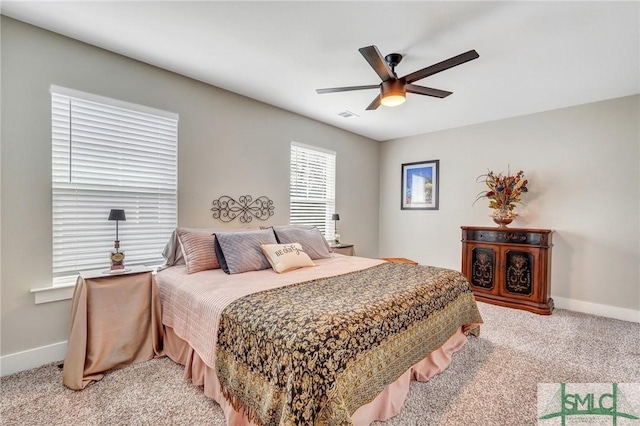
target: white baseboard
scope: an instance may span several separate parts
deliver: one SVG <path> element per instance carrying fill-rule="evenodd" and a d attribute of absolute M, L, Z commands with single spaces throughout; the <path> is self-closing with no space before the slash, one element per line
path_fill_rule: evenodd
<path fill-rule="evenodd" d="M 41 366 L 52 362 L 61 361 L 65 359 L 67 348 L 67 341 L 57 343 L 28 350 L 0 357 L 0 376 L 4 376 Z"/>
<path fill-rule="evenodd" d="M 623 308 L 600 304 L 554 296 L 552 296 L 556 308 L 574 311 L 626 321 L 640 323 L 640 311 L 626 308 Z"/>

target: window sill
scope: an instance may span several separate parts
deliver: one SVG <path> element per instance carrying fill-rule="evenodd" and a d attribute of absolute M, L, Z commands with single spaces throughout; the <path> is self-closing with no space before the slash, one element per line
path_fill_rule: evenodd
<path fill-rule="evenodd" d="M 40 304 L 71 299 L 72 299 L 75 287 L 75 283 L 71 284 L 63 285 L 52 287 L 48 287 L 33 289 L 29 291 L 35 295 L 35 304 Z"/>
<path fill-rule="evenodd" d="M 32 289 L 29 291 L 35 295 L 35 304 L 40 304 L 72 299 L 73 297 L 77 276 L 73 276 L 69 277 L 65 277 L 57 281 L 54 278 L 54 286 Z M 134 271 L 147 270 L 151 271 L 154 275 L 161 266 L 159 265 L 148 267 L 144 265 L 136 265 L 129 268 Z M 98 271 L 84 271 L 87 273 L 99 273 L 103 272 L 100 270 Z"/>

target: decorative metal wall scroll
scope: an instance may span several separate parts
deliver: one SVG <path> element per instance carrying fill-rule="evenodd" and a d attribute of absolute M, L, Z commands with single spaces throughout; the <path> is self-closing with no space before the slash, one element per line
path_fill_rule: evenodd
<path fill-rule="evenodd" d="M 230 222 L 237 218 L 243 223 L 248 223 L 252 221 L 254 217 L 260 220 L 266 220 L 274 214 L 274 210 L 273 201 L 265 196 L 258 197 L 254 200 L 250 195 L 239 196 L 237 201 L 228 196 L 222 196 L 218 199 L 213 201 L 213 206 L 211 210 L 215 219 L 219 219 L 223 222 Z"/>

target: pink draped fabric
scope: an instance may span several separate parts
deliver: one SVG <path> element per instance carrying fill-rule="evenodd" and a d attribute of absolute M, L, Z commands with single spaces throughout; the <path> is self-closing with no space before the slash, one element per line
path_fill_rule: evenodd
<path fill-rule="evenodd" d="M 156 282 L 150 271 L 145 271 L 112 276 L 78 277 L 72 304 L 68 348 L 64 363 L 63 384 L 71 389 L 78 390 L 83 389 L 94 381 L 101 380 L 106 372 L 158 356 L 162 354 L 162 338 L 161 307 Z"/>
<path fill-rule="evenodd" d="M 395 381 L 387 386 L 373 401 L 359 408 L 351 417 L 354 426 L 370 425 L 374 421 L 384 421 L 398 414 L 402 408 L 408 394 L 411 380 L 426 381 L 447 368 L 451 361 L 451 356 L 465 345 L 468 341 L 461 326 L 457 332 L 446 341 L 444 345 L 411 367 Z M 206 396 L 213 399 L 221 406 L 229 426 L 256 426 L 243 413 L 235 411 L 220 392 L 220 385 L 214 369 L 206 365 L 198 354 L 186 341 L 177 336 L 171 327 L 165 326 L 164 350 L 169 357 L 176 362 L 185 366 L 185 378 L 190 379 L 194 384 L 204 387 L 204 392 Z"/>

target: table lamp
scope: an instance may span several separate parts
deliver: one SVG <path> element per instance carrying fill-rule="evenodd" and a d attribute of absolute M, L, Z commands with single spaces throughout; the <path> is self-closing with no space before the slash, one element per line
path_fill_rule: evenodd
<path fill-rule="evenodd" d="M 113 271 L 121 270 L 124 269 L 124 259 L 125 255 L 120 249 L 118 230 L 118 221 L 126 221 L 125 211 L 122 209 L 111 209 L 108 219 L 109 221 L 116 220 L 116 237 L 114 247 L 110 255 L 111 264 L 110 269 Z"/>
<path fill-rule="evenodd" d="M 332 216 L 331 220 L 335 221 L 334 222 L 334 239 L 336 243 L 339 243 L 340 237 L 340 236 L 337 232 L 337 221 L 341 220 L 339 214 L 335 213 Z"/>

